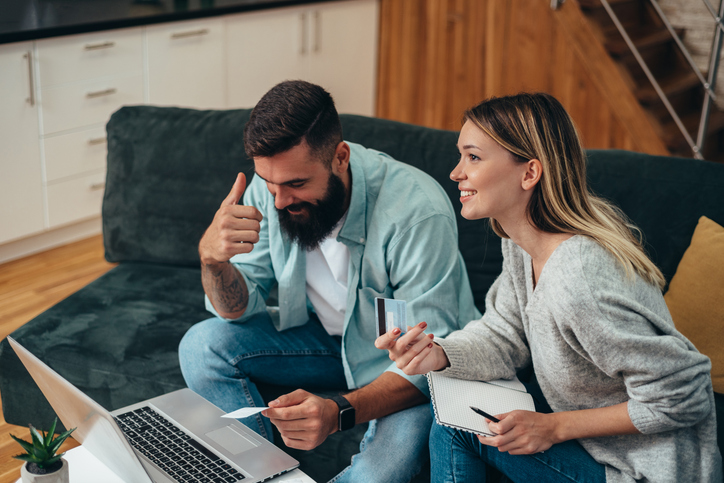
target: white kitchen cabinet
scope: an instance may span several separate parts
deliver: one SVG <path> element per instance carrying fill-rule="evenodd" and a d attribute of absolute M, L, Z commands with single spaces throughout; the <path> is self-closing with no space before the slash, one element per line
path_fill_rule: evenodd
<path fill-rule="evenodd" d="M 67 224 L 99 215 L 101 207 L 105 184 L 105 169 L 98 173 L 83 174 L 82 176 L 69 178 L 59 182 L 49 183 L 47 187 L 48 211 L 49 228 L 56 228 Z"/>
<path fill-rule="evenodd" d="M 44 226 L 42 179 L 38 129 L 38 112 L 35 98 L 33 73 L 31 69 L 34 56 L 32 42 L 19 43 L 0 45 L 0 126 L 0 243 L 19 238 L 42 230 Z"/>
<path fill-rule="evenodd" d="M 195 20 L 147 27 L 149 103 L 159 105 L 212 109 L 226 108 L 226 102 L 224 44 L 224 22 L 222 18 Z"/>
<path fill-rule="evenodd" d="M 132 28 L 53 38 L 37 41 L 40 109 L 42 113 L 41 132 L 42 154 L 44 162 L 44 175 L 46 228 L 51 229 L 100 216 L 104 184 L 106 158 L 105 125 L 113 113 L 124 105 L 143 104 L 145 99 L 144 78 L 144 28 Z"/>
<path fill-rule="evenodd" d="M 274 85 L 285 80 L 307 78 L 308 64 L 307 54 L 308 44 L 308 12 L 306 8 L 292 7 L 228 16 L 226 23 L 226 42 L 228 103 L 231 108 L 251 108 Z"/>
<path fill-rule="evenodd" d="M 228 16 L 226 21 L 227 95 L 230 107 L 253 107 L 263 94 L 278 82 L 290 79 L 302 79 L 322 85 L 334 96 L 338 112 L 373 115 L 375 97 L 378 5 L 376 0 L 349 0 L 316 4 L 302 7 L 290 7 Z"/>
<path fill-rule="evenodd" d="M 140 104 L 144 102 L 144 59 L 143 28 L 134 28 L 45 39 L 36 42 L 40 94 L 39 99 L 42 116 L 42 135 L 46 136 L 63 131 L 93 127 L 105 124 L 115 110 L 126 104 Z"/>
<path fill-rule="evenodd" d="M 47 87 L 94 79 L 113 78 L 132 74 L 141 75 L 143 71 L 143 41 L 142 28 L 130 28 L 132 29 L 115 30 L 45 39 L 37 42 L 39 54 L 39 77 L 40 85 Z"/>
<path fill-rule="evenodd" d="M 35 41 L 0 45 L 0 262 L 30 253 L 28 246 L 48 248 L 78 236 L 87 236 L 97 229 L 103 195 L 106 159 L 105 125 L 111 114 L 124 105 L 150 104 L 213 109 L 253 107 L 264 93 L 278 82 L 288 79 L 305 79 L 322 85 L 333 94 L 339 111 L 373 116 L 376 75 L 378 13 L 377 0 L 342 0 L 302 6 L 278 8 L 200 19 L 50 38 Z"/>
<path fill-rule="evenodd" d="M 353 1 L 333 2 L 319 5 L 311 9 L 309 16 L 310 30 L 309 72 L 307 77 L 309 81 L 323 86 L 333 95 L 338 111 L 342 112 L 373 116 L 375 111 L 378 25 L 378 5 L 376 0 L 359 0 Z"/>
<path fill-rule="evenodd" d="M 95 79 L 76 83 L 43 88 L 41 94 L 41 101 L 43 116 L 43 134 L 47 135 L 62 131 L 98 125 L 104 125 L 110 118 L 111 114 L 124 105 L 143 104 L 143 78 L 141 74 L 133 76 L 99 80 Z"/>
<path fill-rule="evenodd" d="M 85 175 L 85 174 L 105 171 L 106 165 L 107 148 L 105 126 L 100 126 L 95 128 L 87 129 L 67 134 L 45 137 L 43 141 L 45 160 L 46 183 L 51 183 Z"/>

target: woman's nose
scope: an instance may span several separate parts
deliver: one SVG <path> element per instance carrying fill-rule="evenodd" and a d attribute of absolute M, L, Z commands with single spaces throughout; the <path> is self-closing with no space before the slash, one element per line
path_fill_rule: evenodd
<path fill-rule="evenodd" d="M 464 178 L 464 173 L 460 163 L 459 162 L 451 172 L 450 175 L 450 179 L 454 181 L 457 181 Z"/>

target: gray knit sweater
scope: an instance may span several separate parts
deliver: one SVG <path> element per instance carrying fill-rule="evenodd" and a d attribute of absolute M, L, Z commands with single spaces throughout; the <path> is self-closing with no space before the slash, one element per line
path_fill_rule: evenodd
<path fill-rule="evenodd" d="M 630 482 L 635 480 L 666 482 L 722 482 L 722 462 L 716 440 L 715 406 L 710 375 L 711 362 L 676 330 L 660 291 L 640 278 L 627 278 L 623 268 L 607 250 L 588 237 L 574 236 L 559 245 L 547 262 L 534 289 L 531 257 L 510 240 L 502 240 L 503 270 L 486 297 L 486 310 L 483 318 L 437 342 L 444 348 L 452 366 L 442 373 L 457 378 L 484 380 L 513 377 L 517 370 L 532 363 L 542 391 L 552 409 L 557 412 L 609 406 L 628 401 L 628 414 L 641 434 L 578 440 L 595 460 L 606 465 L 606 477 L 608 482 Z"/>

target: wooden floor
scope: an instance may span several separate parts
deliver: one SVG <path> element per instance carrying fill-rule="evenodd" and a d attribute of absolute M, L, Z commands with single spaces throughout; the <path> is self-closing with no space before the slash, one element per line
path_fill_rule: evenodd
<path fill-rule="evenodd" d="M 105 261 L 103 254 L 102 236 L 98 235 L 94 237 L 41 253 L 0 265 L 0 340 L 34 317 L 102 275 L 115 265 Z M 10 432 L 23 439 L 29 439 L 29 431 L 25 428 L 6 424 L 0 407 L 0 483 L 15 482 L 20 476 L 21 461 L 11 457 L 23 451 L 19 445 L 9 437 Z M 65 450 L 77 446 L 76 442 L 69 439 L 61 449 Z"/>

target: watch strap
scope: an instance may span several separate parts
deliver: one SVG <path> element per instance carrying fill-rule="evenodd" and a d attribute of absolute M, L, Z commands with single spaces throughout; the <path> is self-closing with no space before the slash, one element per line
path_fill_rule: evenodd
<path fill-rule="evenodd" d="M 347 399 L 340 395 L 337 395 L 330 398 L 337 404 L 339 409 L 338 422 L 338 431 L 345 431 L 355 426 L 355 409 Z"/>

